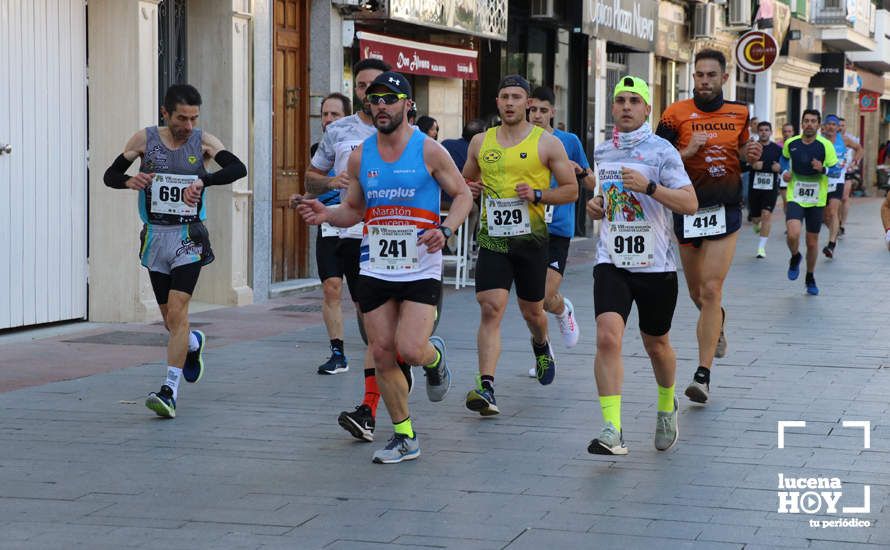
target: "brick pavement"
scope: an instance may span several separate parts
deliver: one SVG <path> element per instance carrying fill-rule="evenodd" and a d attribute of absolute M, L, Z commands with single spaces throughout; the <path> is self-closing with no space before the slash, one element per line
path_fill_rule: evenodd
<path fill-rule="evenodd" d="M 890 431 L 885 420 L 890 406 L 890 325 L 887 321 L 890 257 L 882 243 L 877 199 L 858 200 L 835 261 L 820 260 L 816 274 L 823 295 L 806 297 L 802 281 L 786 281 L 787 253 L 777 224 L 765 260 L 754 260 L 755 237 L 745 225 L 726 289 L 728 356 L 715 364 L 711 404 L 702 408 L 681 397 L 680 442 L 671 452 L 659 453 L 653 447 L 656 387 L 635 327 L 625 338 L 624 426 L 630 454 L 624 457 L 591 456 L 585 450 L 601 423 L 592 372 L 594 341 L 590 264 L 592 241 L 577 242 L 564 287 L 576 305 L 583 333 L 578 347 L 565 351 L 553 326 L 559 369 L 555 384 L 543 388 L 525 374 L 532 362 L 527 330 L 513 303 L 504 324 L 504 349 L 496 379 L 501 416 L 483 419 L 464 408 L 463 398 L 473 381 L 478 310 L 471 290 L 449 291 L 439 332 L 446 340 L 456 385 L 443 403 L 430 404 L 421 386 L 412 396 L 412 410 L 422 447 L 420 460 L 393 466 L 372 465 L 370 457 L 388 435 L 388 419 L 381 405 L 378 442 L 359 444 L 335 424 L 338 411 L 352 406 L 361 393 L 360 347 L 354 322 L 346 322 L 350 373 L 327 378 L 314 374 L 327 350 L 317 291 L 243 308 L 208 311 L 192 316 L 210 336 L 206 375 L 198 385 L 182 387 L 176 421 L 157 420 L 141 403 L 161 383 L 164 348 L 157 345 L 158 325 L 108 325 L 29 342 L 0 343 L 0 541 L 0 548 L 143 547 L 232 548 L 612 548 L 887 548 L 890 544 Z M 861 506 L 864 485 L 870 485 L 870 514 L 776 514 L 778 475 L 842 479 L 841 505 Z M 679 394 L 696 369 L 695 310 L 682 287 L 672 336 L 678 355 Z M 812 528 L 807 521 L 854 517 L 869 520 L 870 528 Z M 777 420 L 807 420 L 807 428 L 788 430 L 783 450 L 776 447 Z M 862 431 L 841 426 L 843 420 L 871 420 L 871 449 L 862 450 Z M 112 330 L 128 333 L 129 346 L 94 342 Z"/>

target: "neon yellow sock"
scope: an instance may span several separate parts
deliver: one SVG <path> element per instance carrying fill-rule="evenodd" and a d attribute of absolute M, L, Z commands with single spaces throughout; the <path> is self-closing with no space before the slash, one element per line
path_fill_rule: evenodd
<path fill-rule="evenodd" d="M 438 349 L 434 348 L 436 353 L 436 359 L 430 364 L 424 366 L 424 368 L 428 368 L 433 369 L 437 368 L 440 362 L 441 358 L 441 354 Z"/>
<path fill-rule="evenodd" d="M 604 422 L 611 422 L 620 432 L 621 428 L 621 395 L 601 396 L 599 398 Z"/>
<path fill-rule="evenodd" d="M 674 410 L 675 384 L 668 388 L 663 387 L 659 385 L 658 388 L 658 393 L 657 410 L 660 412 L 673 412 Z"/>
<path fill-rule="evenodd" d="M 410 416 L 403 421 L 398 423 L 394 423 L 394 429 L 395 433 L 405 435 L 411 438 L 414 438 L 415 434 L 413 430 L 411 421 Z"/>

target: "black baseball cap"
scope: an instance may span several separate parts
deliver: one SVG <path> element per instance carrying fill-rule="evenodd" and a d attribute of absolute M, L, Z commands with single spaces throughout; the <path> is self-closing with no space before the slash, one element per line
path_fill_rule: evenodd
<path fill-rule="evenodd" d="M 393 71 L 387 71 L 379 75 L 371 84 L 368 88 L 369 91 L 376 86 L 382 86 L 393 92 L 400 94 L 405 94 L 409 99 L 413 99 L 412 90 L 411 86 L 407 78 L 400 73 Z"/>
<path fill-rule="evenodd" d="M 525 90 L 526 94 L 530 95 L 531 91 L 529 82 L 523 77 L 517 74 L 512 74 L 504 77 L 501 81 L 498 87 L 498 92 L 502 89 L 508 87 L 519 87 Z"/>

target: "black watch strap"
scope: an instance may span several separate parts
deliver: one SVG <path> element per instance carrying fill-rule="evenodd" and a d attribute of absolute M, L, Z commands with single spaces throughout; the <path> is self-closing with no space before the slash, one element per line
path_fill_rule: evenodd
<path fill-rule="evenodd" d="M 650 179 L 646 190 L 646 194 L 650 196 L 654 194 L 657 188 L 657 184 L 653 181 L 651 180 Z"/>

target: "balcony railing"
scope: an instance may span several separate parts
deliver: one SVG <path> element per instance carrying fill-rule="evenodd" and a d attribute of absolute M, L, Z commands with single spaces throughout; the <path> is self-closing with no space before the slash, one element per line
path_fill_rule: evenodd
<path fill-rule="evenodd" d="M 843 8 L 823 8 L 814 11 L 812 15 L 813 23 L 817 25 L 841 25 L 852 26 L 846 17 L 846 10 Z"/>

